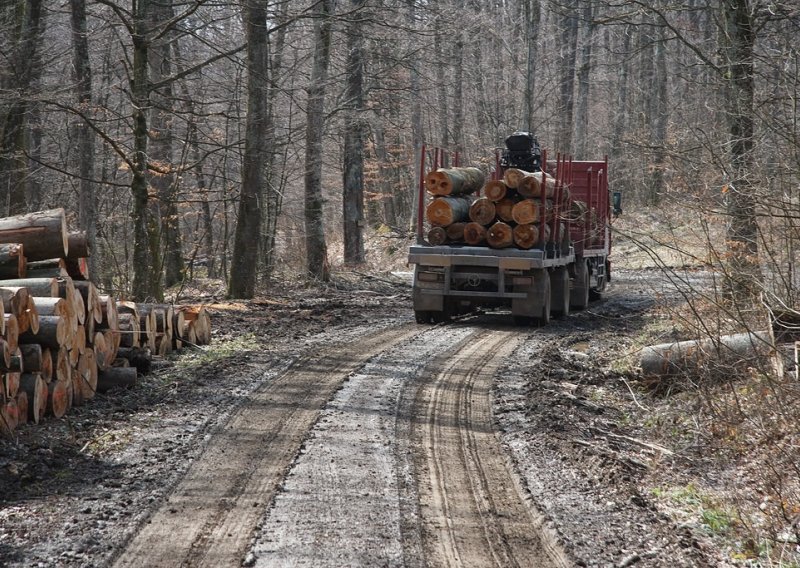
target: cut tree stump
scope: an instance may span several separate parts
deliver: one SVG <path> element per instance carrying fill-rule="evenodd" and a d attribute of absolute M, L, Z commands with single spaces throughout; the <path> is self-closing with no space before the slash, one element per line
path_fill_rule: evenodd
<path fill-rule="evenodd" d="M 0 246 L 0 279 L 12 279 L 25 278 L 27 271 L 27 260 L 23 253 L 24 248 L 22 244 L 18 243 L 2 243 Z"/>

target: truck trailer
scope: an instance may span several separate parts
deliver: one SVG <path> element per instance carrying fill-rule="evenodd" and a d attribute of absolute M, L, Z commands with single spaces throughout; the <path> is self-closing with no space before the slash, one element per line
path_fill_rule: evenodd
<path fill-rule="evenodd" d="M 494 169 L 477 193 L 459 197 L 469 203 L 470 216 L 475 218 L 474 210 L 491 208 L 486 193 L 494 197 L 505 192 L 510 196 L 494 203 L 497 211 L 506 211 L 483 226 L 463 216 L 463 204 L 456 204 L 459 216 L 447 228 L 448 240 L 442 244 L 441 218 L 431 219 L 434 201 L 458 198 L 429 195 L 432 179 L 448 175 L 456 179 L 460 174 L 457 155 L 452 156 L 453 168 L 443 167 L 447 153 L 440 149 L 422 149 L 415 244 L 409 249 L 409 263 L 414 265 L 413 304 L 416 321 L 420 323 L 439 323 L 480 308 L 508 309 L 516 323 L 546 325 L 552 317 L 562 317 L 587 307 L 589 302 L 600 297 L 611 277 L 609 257 L 611 249 L 611 207 L 608 186 L 608 160 L 576 161 L 559 154 L 551 163 L 531 133 L 517 132 L 505 139 L 505 148 L 496 150 Z M 514 242 L 475 242 L 484 229 L 489 237 L 511 229 L 515 235 Z M 539 222 L 518 229 L 526 208 L 539 208 Z M 468 223 L 470 243 L 459 237 L 456 223 Z M 529 181 L 526 192 L 510 186 L 524 177 Z M 517 242 L 516 233 L 535 232 L 530 240 Z M 515 212 L 519 209 L 521 214 L 508 218 L 509 199 Z M 427 172 L 426 160 L 431 155 L 432 168 Z"/>

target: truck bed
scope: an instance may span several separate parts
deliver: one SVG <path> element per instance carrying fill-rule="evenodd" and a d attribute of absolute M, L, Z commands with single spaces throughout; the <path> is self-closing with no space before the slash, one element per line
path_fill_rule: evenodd
<path fill-rule="evenodd" d="M 575 256 L 572 247 L 568 254 L 554 257 L 547 257 L 544 250 L 538 249 L 523 250 L 510 248 L 506 249 L 492 249 L 487 247 L 448 245 L 435 246 L 415 245 L 409 248 L 409 263 L 430 266 L 450 266 L 455 264 L 466 266 L 483 266 L 523 270 L 564 266 L 574 262 Z"/>

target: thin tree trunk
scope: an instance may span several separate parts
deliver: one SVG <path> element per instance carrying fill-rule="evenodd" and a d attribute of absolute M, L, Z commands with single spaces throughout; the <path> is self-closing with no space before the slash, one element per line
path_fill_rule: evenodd
<path fill-rule="evenodd" d="M 583 12 L 582 23 L 583 33 L 580 65 L 577 72 L 578 90 L 575 124 L 575 138 L 574 145 L 576 158 L 580 160 L 589 158 L 587 151 L 590 91 L 590 76 L 592 65 L 592 52 L 595 28 L 593 21 L 593 5 L 591 0 L 586 0 Z"/>
<path fill-rule="evenodd" d="M 131 81 L 131 89 L 133 113 L 133 141 L 134 145 L 131 190 L 133 201 L 132 219 L 134 227 L 133 273 L 132 292 L 134 299 L 140 300 L 151 299 L 163 302 L 163 290 L 161 277 L 162 269 L 160 246 L 159 215 L 156 202 L 150 200 L 148 192 L 148 122 L 150 109 L 149 56 L 149 41 L 147 37 L 150 8 L 149 0 L 140 0 L 135 4 L 136 10 L 133 16 L 133 65 Z"/>
<path fill-rule="evenodd" d="M 172 123 L 174 117 L 173 102 L 174 104 L 173 83 L 170 81 L 151 93 L 152 111 L 150 123 L 150 139 L 149 158 L 163 170 L 150 178 L 150 183 L 155 189 L 159 201 L 160 231 L 163 248 L 164 286 L 169 287 L 181 282 L 183 274 L 183 256 L 177 204 L 176 177 L 172 171 L 174 159 L 174 139 Z M 173 74 L 171 53 L 172 49 L 171 42 L 176 41 L 175 34 L 169 31 L 158 36 L 150 47 L 148 60 L 151 83 L 157 83 Z M 156 29 L 161 23 L 169 21 L 174 17 L 173 0 L 162 0 L 154 4 L 151 13 L 151 28 Z"/>
<path fill-rule="evenodd" d="M 727 194 L 727 209 L 729 221 L 727 230 L 731 280 L 728 291 L 733 298 L 747 299 L 757 292 L 761 280 L 758 259 L 756 204 L 751 166 L 753 154 L 754 78 L 754 54 L 755 32 L 753 25 L 753 7 L 750 0 L 733 0 L 722 3 L 723 13 L 724 37 L 728 39 L 724 49 L 725 76 L 728 80 L 727 107 L 729 127 L 730 177 Z"/>
<path fill-rule="evenodd" d="M 564 7 L 565 11 L 561 19 L 561 46 L 562 54 L 560 86 L 560 126 L 556 146 L 559 151 L 572 154 L 573 147 L 572 138 L 574 106 L 574 91 L 577 45 L 578 19 L 576 15 L 576 5 L 575 0 L 569 0 Z"/>
<path fill-rule="evenodd" d="M 410 76 L 411 116 L 413 155 L 412 161 L 413 165 L 412 180 L 416 180 L 419 175 L 422 145 L 424 137 L 423 133 L 422 100 L 420 91 L 421 85 L 421 79 L 418 60 L 414 58 L 411 64 Z M 409 25 L 411 29 L 416 28 L 417 14 L 417 0 L 408 0 L 409 10 Z M 408 227 L 415 227 L 417 220 L 418 210 L 412 204 Z M 414 204 L 417 191 L 417 185 L 413 181 L 410 185 L 409 198 L 410 203 Z"/>
<path fill-rule="evenodd" d="M 310 84 L 307 88 L 308 97 L 306 135 L 305 178 L 305 219 L 307 270 L 310 277 L 327 282 L 330 276 L 324 227 L 324 202 L 321 185 L 323 148 L 322 140 L 324 125 L 324 110 L 325 94 L 330 56 L 332 16 L 334 4 L 333 0 L 320 0 L 315 9 L 316 16 L 314 27 L 314 52 Z"/>
<path fill-rule="evenodd" d="M 31 106 L 30 93 L 36 71 L 31 62 L 36 60 L 36 54 L 40 46 L 42 7 L 41 0 L 20 0 L 10 5 L 0 7 L 0 13 L 2 17 L 5 30 L 13 30 L 10 38 L 3 41 L 10 55 L 3 54 L 4 59 L 8 58 L 11 67 L 8 84 L 3 86 L 13 94 L 0 119 L 0 214 L 20 214 L 26 212 L 26 181 L 28 174 L 28 162 L 25 156 L 28 139 L 26 118 Z"/>
<path fill-rule="evenodd" d="M 249 0 L 245 3 L 244 17 L 247 34 L 247 65 L 248 73 L 247 86 L 248 100 L 243 167 L 238 219 L 236 228 L 228 295 L 235 298 L 250 298 L 254 297 L 258 262 L 258 251 L 261 217 L 259 198 L 263 191 L 266 156 L 271 150 L 264 142 L 267 129 L 267 98 L 269 94 L 269 48 L 267 32 L 267 0 Z"/>
<path fill-rule="evenodd" d="M 359 11 L 365 4 L 365 0 L 351 0 L 351 19 L 347 28 L 347 48 L 345 104 L 347 110 L 345 118 L 343 179 L 343 218 L 344 262 L 349 265 L 359 265 L 365 262 L 364 238 L 363 234 L 364 220 L 364 170 L 363 155 L 364 151 L 363 132 L 364 101 L 363 86 L 364 53 L 363 48 L 362 22 L 357 21 Z"/>
<path fill-rule="evenodd" d="M 89 261 L 89 273 L 95 275 L 96 265 L 96 255 L 97 221 L 94 176 L 95 145 L 94 132 L 84 120 L 77 120 L 75 124 L 75 132 L 79 181 L 78 182 L 78 220 L 80 228 L 86 232 L 90 251 L 94 252 Z M 72 43 L 73 49 L 73 70 L 75 78 L 75 92 L 79 108 L 88 113 L 92 105 L 92 76 L 89 55 L 86 6 L 85 0 L 71 0 Z"/>
<path fill-rule="evenodd" d="M 666 53 L 666 30 L 662 27 L 659 33 L 659 38 L 654 47 L 655 53 L 655 81 L 651 84 L 653 88 L 653 116 L 651 122 L 650 144 L 653 150 L 652 168 L 649 201 L 653 206 L 658 204 L 665 190 L 665 182 L 664 178 L 666 153 L 668 112 L 668 75 Z"/>
<path fill-rule="evenodd" d="M 535 86 L 536 88 L 536 76 L 538 69 L 536 65 L 538 50 L 538 35 L 541 17 L 541 8 L 539 0 L 526 0 L 524 6 L 526 27 L 525 32 L 527 52 L 526 80 L 525 89 L 525 121 L 528 131 L 532 132 L 534 123 L 533 119 L 536 97 Z"/>

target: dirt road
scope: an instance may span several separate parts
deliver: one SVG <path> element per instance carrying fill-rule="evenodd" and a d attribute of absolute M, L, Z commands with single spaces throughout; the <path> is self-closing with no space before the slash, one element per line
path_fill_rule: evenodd
<path fill-rule="evenodd" d="M 541 329 L 513 328 L 505 316 L 477 316 L 443 326 L 414 325 L 405 295 L 392 288 L 378 292 L 363 290 L 337 292 L 310 305 L 306 299 L 252 305 L 219 315 L 231 340 L 251 334 L 260 350 L 237 351 L 193 368 L 190 374 L 157 376 L 143 388 L 81 408 L 68 425 L 50 421 L 12 446 L 0 446 L 0 466 L 12 474 L 2 478 L 0 520 L 0 564 L 12 566 L 543 566 L 603 566 L 643 564 L 650 566 L 711 566 L 689 537 L 676 536 L 675 527 L 636 492 L 637 473 L 620 460 L 605 464 L 573 442 L 587 431 L 614 428 L 612 410 L 607 421 L 574 384 L 590 384 L 606 376 L 590 358 L 571 354 L 591 334 L 599 350 L 611 348 L 631 322 L 631 302 L 618 306 L 613 295 L 595 311 L 588 311 Z"/>

